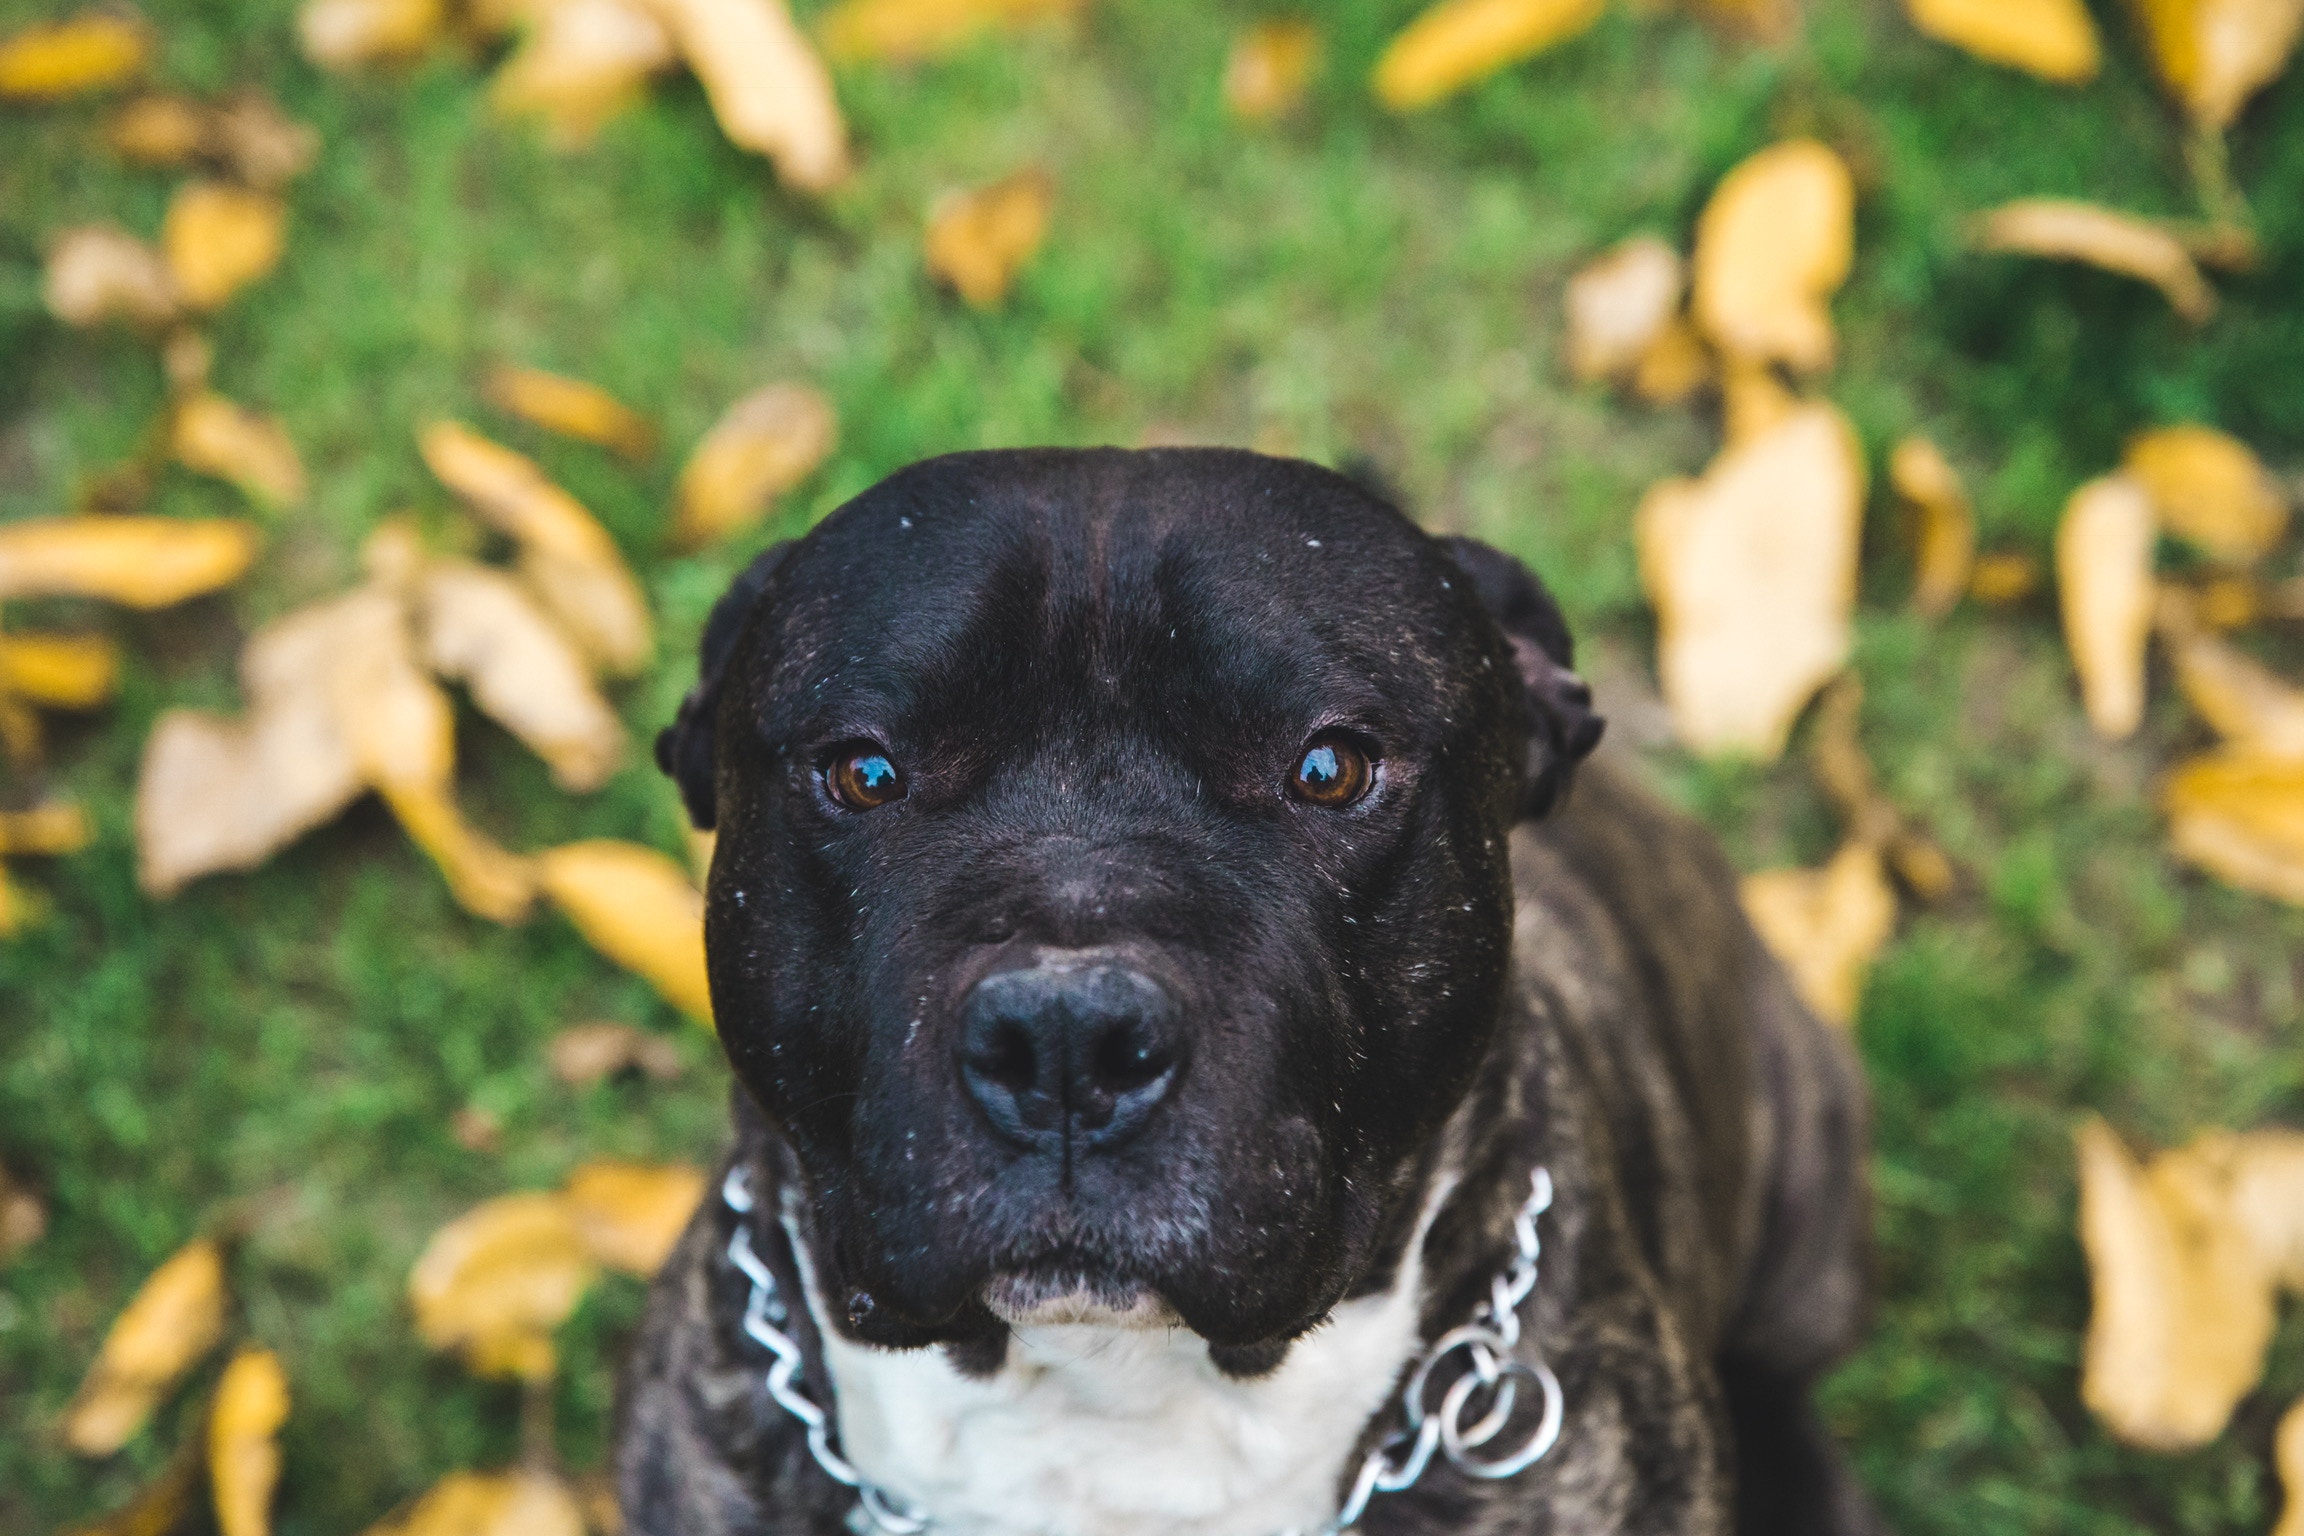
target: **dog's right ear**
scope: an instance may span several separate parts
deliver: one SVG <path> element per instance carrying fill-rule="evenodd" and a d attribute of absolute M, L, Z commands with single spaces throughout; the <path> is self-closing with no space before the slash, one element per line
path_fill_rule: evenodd
<path fill-rule="evenodd" d="M 1467 538 L 1446 536 L 1439 541 L 1457 567 L 1469 576 L 1479 601 L 1497 623 L 1510 646 L 1533 717 L 1522 814 L 1530 819 L 1546 815 L 1567 795 L 1577 764 L 1597 746 L 1606 723 L 1592 708 L 1591 690 L 1573 668 L 1573 641 L 1562 613 L 1543 582 L 1520 561 L 1490 546 Z"/>
<path fill-rule="evenodd" d="M 715 722 L 726 671 L 743 630 L 776 568 L 792 546 L 789 541 L 772 545 L 752 561 L 714 605 L 701 639 L 699 678 L 680 705 L 674 724 L 660 732 L 655 743 L 655 759 L 660 769 L 674 780 L 693 826 L 706 832 L 715 825 L 714 752 Z"/>

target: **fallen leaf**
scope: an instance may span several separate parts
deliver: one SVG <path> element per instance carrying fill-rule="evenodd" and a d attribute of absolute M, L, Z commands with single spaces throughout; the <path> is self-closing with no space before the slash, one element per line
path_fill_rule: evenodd
<path fill-rule="evenodd" d="M 563 1189 L 590 1253 L 603 1266 L 645 1279 L 653 1276 L 671 1251 L 707 1190 L 707 1177 L 701 1169 L 685 1165 L 646 1165 L 596 1160 L 572 1171 Z"/>
<path fill-rule="evenodd" d="M 2081 84 L 2094 79 L 2101 68 L 2101 47 L 2095 26 L 2082 0 L 1905 0 L 1905 9 L 1921 32 L 1992 62 L 2008 65 L 2060 84 Z"/>
<path fill-rule="evenodd" d="M 2304 26 L 2304 0 L 2134 0 L 2150 51 L 2165 82 L 2198 126 L 2218 133 L 2230 127 L 2249 98 L 2282 73 Z"/>
<path fill-rule="evenodd" d="M 4 865 L 0 865 L 0 938 L 12 937 L 32 924 L 41 916 L 41 905 L 11 881 Z"/>
<path fill-rule="evenodd" d="M 1815 140 L 1797 139 L 1775 144 L 1747 158 L 1724 177 L 1700 217 L 1695 242 L 1692 314 L 1697 325 L 1725 354 L 1751 362 L 1780 362 L 1798 372 L 1814 372 L 1832 364 L 1837 344 L 1827 302 L 1847 277 L 1853 257 L 1854 189 L 1849 170 L 1837 154 Z"/>
<path fill-rule="evenodd" d="M 1391 111 L 1404 112 L 1425 108 L 1470 85 L 1586 30 L 1602 15 L 1602 0 L 1439 0 L 1394 37 L 1379 59 L 1371 79 L 1377 99 Z"/>
<path fill-rule="evenodd" d="M 1320 33 L 1312 21 L 1299 17 L 1266 19 L 1243 30 L 1236 36 L 1227 60 L 1222 89 L 1225 105 L 1234 117 L 1250 122 L 1269 122 L 1293 113 L 1301 105 L 1321 53 Z"/>
<path fill-rule="evenodd" d="M 54 709 L 91 710 L 108 700 L 115 690 L 119 672 L 118 648 L 102 637 L 31 634 L 0 634 L 0 694 Z"/>
<path fill-rule="evenodd" d="M 1784 383 L 1772 366 L 1741 359 L 1730 359 L 1721 378 L 1723 409 L 1723 440 L 1730 447 L 1760 439 L 1776 429 L 1798 409 L 1802 402 Z"/>
<path fill-rule="evenodd" d="M 1949 857 L 1910 823 L 1880 789 L 1872 764 L 1861 743 L 1859 729 L 1863 691 L 1857 673 L 1844 671 L 1823 693 L 1817 709 L 1810 756 L 1817 782 L 1842 818 L 1850 839 L 1881 851 L 1896 875 L 1923 901 L 1938 901 L 1950 893 L 1957 878 Z"/>
<path fill-rule="evenodd" d="M 106 126 L 106 141 L 113 151 L 131 162 L 156 167 L 183 166 L 206 152 L 209 144 L 210 121 L 207 107 L 193 98 L 166 92 L 139 96 L 123 106 Z"/>
<path fill-rule="evenodd" d="M 377 1523 L 364 1536 L 584 1536 L 584 1514 L 563 1480 L 542 1470 L 523 1469 L 489 1474 L 458 1471 L 447 1475 L 404 1513 Z"/>
<path fill-rule="evenodd" d="M 1970 593 L 1977 601 L 1990 605 L 2006 605 L 2022 600 L 2038 589 L 2041 581 L 2040 562 L 2030 554 L 2007 551 L 1987 551 L 1977 555 L 1969 586 Z"/>
<path fill-rule="evenodd" d="M 2181 691 L 2197 713 L 2231 746 L 2259 756 L 2304 762 L 2304 690 L 2291 685 L 2258 662 L 2216 636 L 2192 615 L 2191 605 L 2177 593 L 2164 589 L 2159 599 L 2156 624 L 2167 645 Z"/>
<path fill-rule="evenodd" d="M 1985 215 L 1977 225 L 1974 243 L 1979 250 L 2081 262 L 2156 285 L 2179 314 L 2198 325 L 2214 315 L 2218 300 L 2183 244 L 2165 229 L 2135 216 L 2077 200 L 2034 198 L 2009 203 Z"/>
<path fill-rule="evenodd" d="M 503 1149 L 503 1126 L 498 1117 L 483 1108 L 469 1105 L 459 1108 L 450 1118 L 451 1137 L 465 1150 L 478 1155 L 494 1155 Z"/>
<path fill-rule="evenodd" d="M 70 1536 L 198 1536 L 210 1528 L 201 1497 L 206 1479 L 206 1468 L 197 1442 L 187 1441 L 172 1455 L 161 1471 L 118 1508 L 91 1522 L 71 1529 Z"/>
<path fill-rule="evenodd" d="M 1915 509 L 1918 520 L 1916 558 L 1917 572 L 1911 605 L 1926 618 L 1937 619 L 1950 612 L 1970 586 L 1976 563 L 1976 527 L 1972 504 L 1962 480 L 1934 443 L 1921 436 L 1908 436 L 1896 446 L 1890 461 L 1890 480 L 1898 494 Z"/>
<path fill-rule="evenodd" d="M 1674 318 L 1639 359 L 1630 379 L 1634 394 L 1655 406 L 1681 403 L 1713 379 L 1716 370 L 1714 357 L 1692 325 L 1683 318 Z"/>
<path fill-rule="evenodd" d="M 603 123 L 637 99 L 650 76 L 675 62 L 672 40 L 664 25 L 642 0 L 561 0 L 535 9 L 520 46 L 492 80 L 489 95 L 492 108 L 506 116 L 533 115 L 544 119 L 555 143 L 572 148 L 589 142 Z"/>
<path fill-rule="evenodd" d="M 645 459 L 654 451 L 655 433 L 645 418 L 602 389 L 587 382 L 535 369 L 506 365 L 492 369 L 483 383 L 483 394 L 498 409 L 553 433 L 603 446 L 634 460 Z"/>
<path fill-rule="evenodd" d="M 222 1253 L 214 1242 L 200 1238 L 184 1247 L 154 1271 L 114 1322 L 89 1373 L 67 1411 L 62 1428 L 66 1442 L 77 1454 L 94 1457 L 109 1456 L 134 1436 L 169 1389 L 223 1337 L 226 1287 Z"/>
<path fill-rule="evenodd" d="M 2304 1399 L 2300 1399 L 2283 1414 L 2276 1429 L 2274 1440 L 2274 1461 L 2283 1492 L 2282 1512 L 2271 1536 L 2304 1536 Z"/>
<path fill-rule="evenodd" d="M 285 116 L 270 98 L 255 90 L 241 93 L 211 116 L 211 152 L 250 186 L 263 190 L 277 189 L 300 177 L 316 162 L 320 148 L 319 134 L 310 127 Z"/>
<path fill-rule="evenodd" d="M 2304 1290 L 2304 1134 L 2291 1130 L 2261 1129 L 2241 1134 L 2218 1133 L 2231 1166 L 2230 1210 L 2277 1285 L 2292 1292 Z"/>
<path fill-rule="evenodd" d="M 2285 534 L 2290 510 L 2287 497 L 2254 453 L 2231 435 L 2203 426 L 2176 426 L 2143 433 L 2129 440 L 2121 469 L 2144 487 L 2159 515 L 2160 526 L 2218 560 L 2237 565 L 2249 564 L 2272 552 Z"/>
<path fill-rule="evenodd" d="M 2173 853 L 2231 885 L 2304 905 L 2304 762 L 2228 749 L 2185 761 L 2172 772 L 2160 791 Z"/>
<path fill-rule="evenodd" d="M 179 327 L 168 334 L 162 345 L 162 366 L 172 394 L 182 398 L 205 392 L 213 363 L 213 348 L 204 335 L 188 327 Z"/>
<path fill-rule="evenodd" d="M 837 441 L 838 423 L 831 403 L 821 392 L 802 384 L 778 383 L 754 391 L 732 404 L 694 449 L 681 472 L 677 494 L 678 512 L 671 537 L 682 547 L 700 546 L 757 524 L 773 500 L 799 485 L 830 455 Z"/>
<path fill-rule="evenodd" d="M 151 50 L 151 33 L 140 17 L 124 10 L 92 10 L 65 21 L 23 28 L 0 41 L 0 99 L 54 101 L 123 84 L 145 70 Z"/>
<path fill-rule="evenodd" d="M 65 324 L 86 328 L 118 320 L 151 330 L 166 325 L 179 311 L 179 296 L 168 265 L 155 248 L 111 224 L 94 224 L 65 230 L 50 246 L 45 266 L 43 300 L 50 313 Z"/>
<path fill-rule="evenodd" d="M 477 1372 L 542 1379 L 556 1369 L 550 1333 L 573 1312 L 596 1275 L 571 1203 L 557 1194 L 525 1193 L 499 1197 L 480 1204 L 433 1233 L 411 1273 L 408 1288 L 420 1335 L 432 1349 L 460 1351 Z"/>
<path fill-rule="evenodd" d="M 192 470 L 228 481 L 254 500 L 277 510 L 301 504 L 307 488 L 303 464 L 279 419 L 252 412 L 222 396 L 204 390 L 177 402 L 171 426 L 171 448 L 178 461 Z"/>
<path fill-rule="evenodd" d="M 271 1506 L 282 1468 L 277 1436 L 289 1413 L 289 1386 L 277 1355 L 267 1348 L 243 1348 L 227 1365 L 218 1384 L 208 1426 L 208 1456 L 212 1500 L 219 1536 L 267 1536 L 271 1528 Z"/>
<path fill-rule="evenodd" d="M 1803 405 L 1771 433 L 1723 452 L 1700 481 L 1667 481 L 1650 490 L 1636 517 L 1635 532 L 1643 584 L 1659 615 L 1659 664 L 1663 691 L 1682 741 L 1699 754 L 1743 753 L 1770 759 L 1781 752 L 1792 723 L 1811 695 L 1843 665 L 1849 648 L 1865 477 L 1856 437 L 1836 408 L 1820 403 Z"/>
<path fill-rule="evenodd" d="M 527 918 L 537 892 L 533 861 L 502 848 L 464 819 L 446 782 L 383 782 L 376 787 L 404 830 L 440 869 L 458 903 L 473 914 L 504 925 L 517 923 Z"/>
<path fill-rule="evenodd" d="M 672 1080 L 684 1070 L 681 1055 L 672 1042 L 627 1024 L 610 1021 L 595 1021 L 566 1028 L 552 1039 L 546 1053 L 554 1076 L 566 1085 L 582 1088 L 632 1071 L 660 1080 Z"/>
<path fill-rule="evenodd" d="M 702 897 L 676 862 L 653 849 L 627 842 L 596 840 L 556 847 L 540 856 L 542 888 L 592 946 L 616 963 L 648 980 L 668 1001 L 698 1020 L 709 1024 L 712 1014 L 704 961 Z"/>
<path fill-rule="evenodd" d="M 1778 869 L 1748 875 L 1741 883 L 1742 904 L 1756 931 L 1783 966 L 1799 997 L 1821 1017 L 1841 1027 L 1852 1023 L 1869 963 L 1893 935 L 1897 911 L 1896 899 L 1887 882 L 1878 851 L 1860 841 L 1850 841 L 1821 869 Z"/>
<path fill-rule="evenodd" d="M 60 856 L 78 852 L 89 844 L 92 833 L 85 810 L 76 801 L 56 800 L 22 811 L 0 811 L 0 856 Z"/>
<path fill-rule="evenodd" d="M 843 180 L 850 170 L 846 131 L 827 70 L 793 20 L 783 0 L 649 0 L 702 85 L 725 135 L 731 142 L 769 158 L 784 185 L 803 192 L 822 192 Z"/>
<path fill-rule="evenodd" d="M 1564 295 L 1567 358 L 1571 375 L 1582 383 L 1609 380 L 1632 373 L 1657 345 L 1677 316 L 1686 281 L 1683 261 L 1671 245 L 1653 236 L 1637 236 L 1624 241 L 1571 276 Z"/>
<path fill-rule="evenodd" d="M 35 1194 L 12 1176 L 4 1166 L 0 1166 L 0 1266 L 39 1240 L 46 1232 L 47 1218 L 45 1207 Z"/>
<path fill-rule="evenodd" d="M 838 62 L 914 62 L 952 53 L 986 30 L 1020 25 L 1046 19 L 1068 18 L 1080 10 L 1081 0 L 843 0 L 824 15 L 818 27 L 828 56 Z"/>
<path fill-rule="evenodd" d="M 606 1470 L 597 1470 L 585 1474 L 577 1480 L 574 1490 L 591 1536 L 623 1536 L 626 1528 L 613 1478 Z"/>
<path fill-rule="evenodd" d="M 340 71 L 368 63 L 410 59 L 426 51 L 442 31 L 446 17 L 444 0 L 305 0 L 297 16 L 297 35 L 306 58 L 323 67 Z"/>
<path fill-rule="evenodd" d="M 2152 504 L 2141 486 L 2126 476 L 2101 477 L 2079 488 L 2067 502 L 2056 537 L 2056 565 L 2064 633 L 2081 684 L 2084 707 L 2094 731 L 2108 740 L 2125 739 L 2140 725 L 2144 703 L 2145 651 L 2155 607 L 2152 562 L 2155 528 Z"/>
<path fill-rule="evenodd" d="M 92 597 L 142 609 L 165 608 L 236 581 L 252 563 L 260 538 L 254 525 L 236 520 L 92 515 L 28 520 L 0 526 L 0 599 L 46 596 Z"/>
<path fill-rule="evenodd" d="M 949 286 L 974 307 L 985 310 L 1001 303 L 1019 270 L 1036 253 L 1044 238 L 1054 199 L 1055 184 L 1044 170 L 1028 168 L 987 186 L 942 197 L 931 211 L 926 236 L 926 263 L 931 276 Z"/>
<path fill-rule="evenodd" d="M 192 182 L 181 188 L 171 201 L 162 227 L 161 246 L 178 294 L 190 309 L 210 311 L 274 269 L 284 249 L 286 207 L 273 195 L 213 182 Z"/>

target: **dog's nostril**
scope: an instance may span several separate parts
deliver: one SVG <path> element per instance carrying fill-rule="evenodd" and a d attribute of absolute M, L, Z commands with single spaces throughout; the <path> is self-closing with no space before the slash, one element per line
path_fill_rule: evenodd
<path fill-rule="evenodd" d="M 981 1042 L 971 1042 L 966 1063 L 977 1074 L 993 1083 L 1016 1092 L 1027 1092 L 1035 1086 L 1038 1074 L 1038 1060 L 1031 1035 L 1023 1024 L 1008 1018 L 995 1021 Z"/>
<path fill-rule="evenodd" d="M 1133 1021 L 1105 1030 L 1091 1046 L 1089 1070 L 1096 1085 L 1116 1095 L 1131 1092 L 1157 1080 L 1170 1066 L 1173 1058 L 1166 1047 Z"/>

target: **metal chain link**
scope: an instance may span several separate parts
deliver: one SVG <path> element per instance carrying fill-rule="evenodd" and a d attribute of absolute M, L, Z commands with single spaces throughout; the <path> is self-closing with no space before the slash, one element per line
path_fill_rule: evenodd
<path fill-rule="evenodd" d="M 1445 1333 L 1418 1357 L 1398 1401 L 1402 1423 L 1367 1454 L 1336 1517 L 1310 1532 L 1286 1531 L 1275 1536 L 1341 1536 L 1357 1525 L 1375 1493 L 1404 1491 L 1422 1478 L 1436 1451 L 1466 1476 L 1487 1480 L 1509 1479 L 1541 1459 L 1557 1444 L 1564 1415 L 1564 1393 L 1549 1365 L 1511 1358 L 1522 1332 L 1517 1309 L 1536 1287 L 1540 1249 L 1536 1221 L 1552 1204 L 1553 1188 L 1548 1171 L 1540 1166 L 1531 1174 L 1532 1192 L 1513 1220 L 1515 1251 L 1510 1264 L 1491 1278 L 1489 1296 L 1476 1308 L 1472 1320 Z M 806 1429 L 809 1453 L 827 1476 L 856 1491 L 858 1502 L 848 1524 L 862 1536 L 924 1536 L 934 1528 L 928 1513 L 868 1479 L 833 1445 L 836 1430 L 827 1411 L 802 1386 L 804 1358 L 798 1342 L 780 1327 L 791 1316 L 774 1276 L 753 1248 L 747 1217 L 755 1208 L 746 1168 L 732 1165 L 722 1185 L 722 1200 L 738 1218 L 726 1251 L 728 1259 L 752 1285 L 742 1322 L 744 1333 L 774 1357 L 765 1381 L 774 1403 Z M 1511 1423 L 1523 1383 L 1540 1391 L 1543 1403 L 1538 1425 L 1518 1447 L 1490 1455 L 1485 1450 Z M 1436 1408 L 1427 1401 L 1437 1368 L 1451 1355 L 1462 1355 L 1466 1369 L 1444 1391 Z M 1465 1415 L 1477 1406 L 1480 1417 L 1467 1425 Z"/>

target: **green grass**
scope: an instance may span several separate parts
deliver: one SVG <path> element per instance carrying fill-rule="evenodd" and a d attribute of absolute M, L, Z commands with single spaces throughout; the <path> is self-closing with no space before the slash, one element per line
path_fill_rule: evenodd
<path fill-rule="evenodd" d="M 708 1157 L 722 1133 L 725 1084 L 712 1044 L 550 918 L 510 931 L 467 918 L 378 810 L 366 806 L 269 863 L 154 905 L 135 891 L 128 801 L 143 735 L 167 704 L 231 705 L 233 650 L 247 627 L 348 581 L 360 534 L 403 506 L 445 529 L 451 510 L 414 455 L 412 428 L 440 412 L 470 415 L 537 455 L 604 517 L 635 559 L 663 619 L 665 659 L 619 701 L 638 733 L 668 718 L 704 610 L 749 551 L 920 455 L 978 445 L 1195 439 L 1378 462 L 1433 524 L 1487 536 L 1531 558 L 1556 584 L 1622 701 L 1648 664 L 1627 528 L 1641 488 L 1710 455 L 1713 425 L 1565 386 L 1557 356 L 1559 285 L 1584 255 L 1638 229 L 1682 239 L 1718 174 L 1780 132 L 1815 131 L 1847 152 L 1863 184 L 1856 272 L 1837 304 L 1845 361 L 1828 382 L 1878 461 L 1904 431 L 1934 433 L 1973 480 L 1989 540 L 2042 552 L 2063 498 L 2141 424 L 2194 417 L 2236 429 L 2280 466 L 2304 464 L 2304 85 L 2274 87 L 2234 134 L 2234 172 L 2259 217 L 2267 258 L 2197 333 L 2122 279 L 1963 252 L 1963 217 L 2010 196 L 2055 192 L 2157 213 L 2190 212 L 2178 131 L 2112 8 L 2105 78 L 2057 92 L 1919 40 L 1885 0 L 1823 0 L 1800 46 L 1756 52 L 1668 15 L 1616 13 L 1574 44 L 1409 122 L 1376 113 L 1358 82 L 1414 0 L 1327 5 L 1329 68 L 1304 117 L 1271 133 L 1235 129 L 1215 97 L 1233 12 L 1184 0 L 1101 0 L 1074 36 L 1035 34 L 914 71 L 843 75 L 863 170 L 827 204 L 796 205 L 719 136 L 693 84 L 671 83 L 572 158 L 488 117 L 482 61 L 447 53 L 411 71 L 324 78 L 293 55 L 288 0 L 152 0 L 167 83 L 210 92 L 257 81 L 326 136 L 321 163 L 295 190 L 288 260 L 214 324 L 219 388 L 284 415 L 317 486 L 242 588 L 171 614 L 22 610 L 111 631 L 134 659 L 118 706 L 60 731 L 46 781 L 95 808 L 96 847 L 29 872 L 53 919 L 0 949 L 0 1158 L 43 1188 L 52 1231 L 0 1274 L 0 1529 L 38 1533 L 109 1507 L 166 1457 L 195 1393 L 108 1465 L 64 1456 L 53 1425 L 108 1321 L 149 1267 L 199 1230 L 232 1230 L 244 1326 L 283 1352 L 296 1391 L 279 1525 L 285 1536 L 352 1533 L 447 1469 L 513 1456 L 518 1404 L 420 1347 L 401 1301 L 407 1266 L 433 1227 L 480 1197 L 550 1183 L 584 1156 Z M 1903 1533 L 2260 1532 L 2271 1522 L 2270 1423 L 2304 1384 L 2304 1332 L 2284 1333 L 2266 1384 L 2211 1449 L 2165 1458 L 2112 1445 L 2075 1398 L 2086 1275 L 2073 1235 L 2069 1126 L 2088 1109 L 2157 1144 L 2210 1125 L 2304 1120 L 2304 915 L 2209 885 L 2166 860 L 2148 796 L 2158 769 L 2197 737 L 2165 697 L 2135 742 L 2106 748 L 2080 722 L 2051 613 L 2040 604 L 1923 627 L 1899 611 L 1909 570 L 1876 499 L 1859 644 L 1868 738 L 1892 795 L 1938 833 L 1969 877 L 1944 908 L 1912 917 L 1871 981 L 1859 1029 L 1878 1100 L 1881 1314 L 1870 1344 L 1832 1383 L 1828 1407 Z M 97 107 L 0 113 L 0 519 L 51 513 L 134 445 L 162 394 L 154 358 L 125 336 L 65 333 L 38 310 L 38 258 L 48 231 L 93 217 L 154 231 L 170 179 L 117 167 L 96 146 Z M 590 376 L 654 413 L 683 447 L 739 392 L 773 377 L 813 379 L 837 399 L 845 438 L 833 463 L 743 547 L 672 560 L 657 547 L 676 456 L 640 470 L 491 421 L 475 400 L 477 371 L 503 356 Z M 1000 314 L 969 313 L 925 283 L 917 236 L 930 197 L 1035 159 L 1063 189 L 1049 246 Z M 643 765 L 579 802 L 484 721 L 464 721 L 466 802 L 514 846 L 597 832 L 680 846 L 675 798 Z M 1715 823 L 1745 867 L 1822 856 L 1833 829 L 1796 758 L 1769 770 L 1701 768 L 1657 752 L 1658 779 Z M 679 1084 L 562 1089 L 540 1055 L 557 1026 L 605 1014 L 678 1038 L 691 1066 Z M 615 1344 L 637 1314 L 638 1286 L 612 1282 L 565 1332 L 557 1421 L 572 1466 L 600 1460 Z M 156 508 L 184 515 L 240 510 L 227 489 L 171 473 Z M 502 1120 L 500 1155 L 461 1149 L 448 1124 L 467 1105 Z M 51 13 L 43 0 L 5 0 L 0 26 Z"/>

